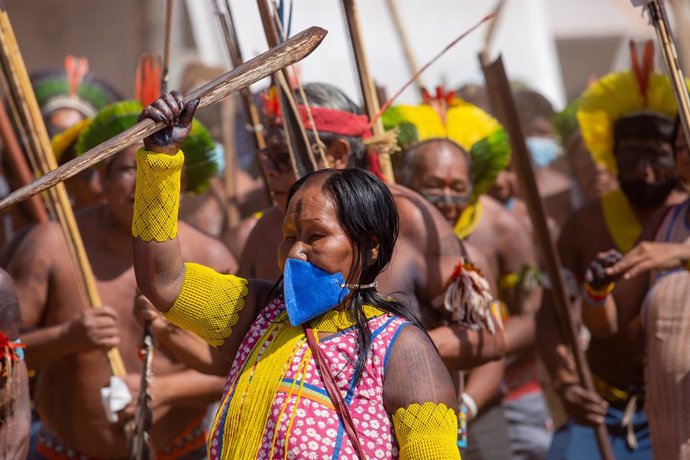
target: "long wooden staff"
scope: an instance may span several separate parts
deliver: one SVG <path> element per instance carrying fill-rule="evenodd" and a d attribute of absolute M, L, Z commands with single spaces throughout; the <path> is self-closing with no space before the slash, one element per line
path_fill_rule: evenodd
<path fill-rule="evenodd" d="M 647 9 L 661 45 L 664 58 L 671 81 L 673 86 L 679 113 L 686 139 L 690 139 L 690 98 L 682 69 L 680 65 L 673 35 L 663 1 L 659 0 L 642 0 L 642 3 L 646 4 Z M 633 4 L 637 4 L 640 2 L 633 0 Z"/>
<path fill-rule="evenodd" d="M 153 446 L 151 442 L 151 431 L 153 423 L 152 398 L 150 391 L 154 377 L 152 365 L 155 343 L 151 328 L 151 321 L 147 321 L 144 325 L 143 330 L 142 346 L 140 350 L 140 355 L 142 359 L 142 366 L 139 391 L 134 419 L 135 428 L 131 441 L 131 458 L 135 460 L 149 460 L 155 457 Z M 173 10 L 174 6 L 173 0 L 166 0 L 166 17 L 162 67 L 160 83 L 160 94 L 165 94 L 168 90 L 169 69 L 172 40 Z"/>
<path fill-rule="evenodd" d="M 289 76 L 286 69 L 282 69 L 273 76 L 277 84 L 285 135 L 296 176 L 299 178 L 308 173 L 318 169 L 315 157 L 306 130 L 302 121 L 290 82 Z M 273 15 L 271 0 L 256 0 L 259 10 L 267 42 L 270 47 L 276 47 L 281 41 L 280 35 L 276 23 L 279 19 Z"/>
<path fill-rule="evenodd" d="M 195 99 L 200 99 L 199 109 L 212 104 L 235 92 L 271 75 L 281 69 L 297 62 L 309 55 L 321 42 L 327 33 L 324 29 L 314 26 L 303 31 L 275 47 L 194 90 L 185 98 L 185 102 Z M 0 210 L 52 187 L 124 149 L 141 141 L 146 137 L 166 127 L 165 122 L 155 122 L 149 119 L 145 119 L 111 139 L 97 146 L 38 179 L 31 184 L 17 190 L 0 202 Z"/>
<path fill-rule="evenodd" d="M 29 131 L 29 148 L 39 160 L 41 173 L 45 174 L 57 167 L 56 162 L 44 123 L 21 55 L 4 4 L 0 0 L 0 61 L 10 89 L 9 97 L 14 100 L 23 126 Z M 102 304 L 91 268 L 64 186 L 60 186 L 49 193 L 57 212 L 57 217 L 62 227 L 71 252 L 76 258 L 77 271 L 80 277 L 91 308 L 100 308 Z M 111 373 L 116 376 L 126 376 L 125 368 L 118 350 L 113 347 L 106 352 Z"/>
<path fill-rule="evenodd" d="M 230 5 L 228 0 L 211 0 L 219 21 L 225 41 L 231 64 L 235 68 L 239 66 L 244 62 Z M 259 113 L 252 94 L 250 88 L 243 88 L 239 92 L 241 102 L 245 112 L 252 135 L 256 152 L 266 149 L 266 145 L 263 127 Z M 269 203 L 273 200 L 272 199 L 268 185 L 267 173 L 264 169 L 263 163 L 259 161 L 259 169 L 263 180 L 265 192 Z M 226 187 L 229 199 L 233 198 L 233 193 L 235 186 L 234 180 L 232 185 L 226 179 Z M 228 110 L 225 112 L 234 114 L 236 110 Z M 234 137 L 227 140 L 234 142 Z M 227 120 L 231 123 L 235 120 Z"/>
<path fill-rule="evenodd" d="M 578 335 L 572 315 L 572 308 L 562 276 L 562 267 L 559 256 L 550 237 L 544 205 L 538 191 L 534 174 L 508 79 L 500 56 L 492 63 L 485 62 L 480 56 L 491 105 L 498 118 L 507 130 L 512 148 L 512 159 L 517 173 L 521 191 L 523 192 L 540 249 L 546 263 L 555 309 L 574 355 L 578 374 L 584 387 L 593 392 L 594 390 L 591 373 L 583 351 L 579 346 Z M 601 424 L 595 430 L 598 446 L 602 457 L 606 460 L 614 459 L 605 424 Z"/>
<path fill-rule="evenodd" d="M 358 72 L 360 86 L 364 102 L 365 110 L 370 120 L 374 120 L 380 110 L 380 106 L 373 80 L 370 74 L 361 34 L 357 9 L 355 4 L 355 0 L 343 0 L 342 3 L 346 18 L 351 42 Z M 383 151 L 379 153 L 381 168 L 381 172 L 388 183 L 395 183 L 394 175 L 389 153 Z M 381 135 L 384 133 L 383 122 L 379 117 L 372 126 L 374 136 Z"/>
<path fill-rule="evenodd" d="M 8 156 L 10 165 L 19 179 L 21 185 L 25 185 L 31 182 L 32 178 L 31 172 L 27 164 L 5 108 L 3 104 L 0 104 L 0 136 Z M 30 198 L 28 210 L 33 220 L 37 223 L 44 223 L 49 221 L 48 214 L 43 204 L 38 196 Z"/>
<path fill-rule="evenodd" d="M 167 0 L 166 7 L 165 39 L 164 40 L 164 49 L 162 66 L 161 85 L 161 94 L 167 93 L 168 89 L 169 71 L 172 37 L 173 15 L 174 4 L 173 0 Z"/>
<path fill-rule="evenodd" d="M 396 0 L 387 0 L 386 3 L 392 20 L 405 56 L 406 62 L 410 75 L 417 75 L 418 73 L 419 67 L 413 52 L 407 32 L 402 22 Z M 420 95 L 424 86 L 421 81 L 421 77 L 417 76 L 414 80 Z"/>

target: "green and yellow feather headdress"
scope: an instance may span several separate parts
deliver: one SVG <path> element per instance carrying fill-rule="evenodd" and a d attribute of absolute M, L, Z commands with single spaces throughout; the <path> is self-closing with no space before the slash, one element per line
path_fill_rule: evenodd
<path fill-rule="evenodd" d="M 80 131 L 76 144 L 75 150 L 77 155 L 81 154 L 135 125 L 144 105 L 150 103 L 158 97 L 159 73 L 153 60 L 145 58 L 138 72 L 138 79 L 137 92 L 138 100 L 130 100 L 118 102 L 107 106 L 99 111 L 87 126 Z M 191 131 L 181 147 L 185 155 L 185 171 L 187 182 L 187 192 L 198 194 L 204 192 L 209 185 L 209 181 L 218 172 L 218 165 L 214 159 L 213 153 L 216 147 L 207 129 L 198 121 L 194 119 Z"/>
<path fill-rule="evenodd" d="M 602 165 L 614 174 L 617 174 L 617 167 L 613 156 L 614 138 L 614 125 L 620 120 L 626 117 L 643 111 L 657 113 L 666 117 L 676 117 L 677 109 L 673 88 L 667 76 L 653 72 L 653 46 L 651 41 L 646 43 L 642 63 L 638 58 L 635 45 L 631 41 L 631 70 L 607 75 L 591 85 L 580 97 L 577 108 L 577 119 L 585 144 L 595 162 Z"/>
<path fill-rule="evenodd" d="M 390 107 L 382 116 L 385 129 L 399 128 L 398 142 L 402 150 L 417 142 L 435 138 L 447 138 L 457 143 L 470 154 L 471 162 L 471 169 L 473 189 L 473 196 L 475 200 L 492 186 L 499 172 L 509 165 L 511 151 L 506 132 L 498 121 L 480 108 L 456 97 L 452 93 L 438 96 L 433 102 L 428 96 L 424 98 L 428 103 L 416 106 L 402 105 Z"/>

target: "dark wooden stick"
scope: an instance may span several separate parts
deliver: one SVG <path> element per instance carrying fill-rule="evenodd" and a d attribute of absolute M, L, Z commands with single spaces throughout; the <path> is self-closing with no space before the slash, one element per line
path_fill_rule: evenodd
<path fill-rule="evenodd" d="M 284 131 L 292 162 L 297 178 L 318 169 L 314 154 L 306 130 L 302 121 L 287 71 L 282 69 L 273 76 L 277 84 L 281 110 L 281 114 L 284 124 Z M 256 0 L 259 10 L 267 42 L 270 47 L 275 47 L 281 42 L 280 35 L 276 25 L 278 18 L 274 16 L 271 4 L 272 0 Z"/>
<path fill-rule="evenodd" d="M 173 14 L 174 4 L 173 0 L 167 0 L 166 9 L 166 20 L 165 29 L 164 48 L 161 79 L 161 94 L 165 94 L 168 90 L 169 70 L 171 47 Z"/>
<path fill-rule="evenodd" d="M 361 91 L 364 103 L 365 110 L 370 120 L 374 120 L 380 108 L 375 86 L 370 74 L 368 64 L 361 34 L 357 9 L 355 4 L 355 0 L 343 0 L 342 3 L 345 15 L 352 47 L 356 63 Z M 388 152 L 384 152 L 379 154 L 381 168 L 381 172 L 388 183 L 394 183 L 395 181 L 392 165 Z M 379 135 L 384 132 L 382 120 L 380 118 L 375 121 L 372 127 L 373 135 Z"/>
<path fill-rule="evenodd" d="M 211 0 L 214 9 L 218 17 L 222 32 L 225 39 L 227 51 L 233 68 L 238 67 L 244 62 L 230 5 L 228 0 Z M 250 88 L 239 89 L 240 99 L 245 112 L 254 142 L 256 152 L 266 149 L 266 144 L 262 122 Z M 228 221 L 234 220 L 234 215 L 231 220 L 231 213 L 236 214 L 232 209 L 237 210 L 236 195 L 236 170 L 233 166 L 232 177 L 232 184 L 227 183 L 230 179 L 228 168 L 229 162 L 226 157 L 226 190 L 228 202 Z M 263 179 L 264 189 L 268 202 L 272 202 L 272 198 L 268 184 L 268 178 L 263 161 L 258 161 L 259 170 Z M 233 135 L 225 138 L 225 146 L 226 152 L 233 146 L 230 142 L 234 142 L 234 129 L 227 125 L 223 133 L 231 131 Z M 234 119 L 229 119 L 225 122 L 233 124 L 236 111 L 233 105 L 232 110 L 226 107 L 223 111 L 224 115 L 232 115 Z M 234 154 L 234 166 L 238 165 Z"/>
<path fill-rule="evenodd" d="M 225 97 L 262 79 L 289 65 L 296 63 L 307 56 L 321 43 L 327 32 L 319 27 L 310 27 L 289 39 L 277 47 L 273 48 L 214 80 L 194 90 L 185 98 L 185 102 L 194 99 L 200 99 L 199 109 L 219 101 Z M 20 188 L 0 202 L 0 210 L 41 192 L 110 157 L 165 127 L 164 123 L 145 119 L 125 131 L 43 176 L 27 186 Z"/>
<path fill-rule="evenodd" d="M 538 191 L 529 153 L 525 141 L 509 82 L 500 56 L 492 63 L 488 63 L 483 60 L 484 56 L 480 54 L 480 58 L 492 107 L 508 133 L 512 149 L 512 159 L 533 226 L 547 270 L 551 285 L 550 291 L 554 301 L 556 312 L 563 327 L 566 339 L 573 352 L 578 373 L 583 386 L 589 390 L 594 391 L 591 373 L 583 351 L 579 345 L 578 335 L 572 315 L 572 308 L 562 276 L 562 264 L 550 236 L 544 205 Z M 605 425 L 601 424 L 595 431 L 600 453 L 605 460 L 610 460 L 614 458 Z"/>
<path fill-rule="evenodd" d="M 216 6 L 216 11 L 219 17 L 222 30 L 225 38 L 230 59 L 233 67 L 237 67 L 243 64 L 244 61 L 239 43 L 232 13 L 229 2 L 225 0 L 224 11 L 217 5 L 220 0 L 211 0 Z M 244 88 L 239 91 L 245 111 L 251 126 L 256 148 L 261 151 L 266 147 L 263 129 L 258 109 L 255 103 L 249 88 Z"/>
<path fill-rule="evenodd" d="M 674 91 L 678 108 L 678 112 L 681 119 L 683 129 L 686 139 L 690 140 L 690 98 L 682 69 L 680 65 L 676 48 L 669 21 L 665 9 L 663 1 L 659 0 L 651 0 L 647 6 L 651 20 L 661 44 L 662 51 L 668 72 Z"/>
<path fill-rule="evenodd" d="M 5 82 L 10 89 L 8 97 L 14 103 L 16 115 L 25 133 L 27 150 L 35 157 L 40 172 L 44 174 L 58 167 L 36 98 L 7 13 L 4 9 L 4 5 L 0 2 L 0 64 Z M 100 308 L 102 304 L 95 280 L 67 194 L 64 184 L 48 191 L 49 200 L 61 227 L 71 256 L 75 265 L 75 273 L 80 280 L 79 287 L 87 302 L 93 308 Z M 119 350 L 114 347 L 106 351 L 108 363 L 112 375 L 121 377 L 127 374 Z"/>
<path fill-rule="evenodd" d="M 387 6 L 395 27 L 400 45 L 401 45 L 406 59 L 406 63 L 411 76 L 417 75 L 419 67 L 413 52 L 407 32 L 402 22 L 396 0 L 387 0 Z M 417 76 L 414 80 L 420 95 L 424 86 L 421 80 L 421 76 Z"/>
<path fill-rule="evenodd" d="M 3 104 L 0 104 L 0 134 L 12 169 L 19 179 L 21 184 L 25 185 L 30 183 L 32 179 L 32 175 L 9 119 L 8 115 Z M 28 205 L 29 212 L 36 223 L 43 223 L 48 222 L 49 218 L 46 209 L 38 196 L 34 196 L 29 201 Z"/>

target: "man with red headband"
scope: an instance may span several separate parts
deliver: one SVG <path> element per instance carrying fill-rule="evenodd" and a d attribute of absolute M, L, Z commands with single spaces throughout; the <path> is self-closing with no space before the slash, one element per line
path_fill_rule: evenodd
<path fill-rule="evenodd" d="M 396 251 L 390 266 L 378 279 L 381 292 L 394 293 L 397 299 L 407 304 L 425 324 L 446 362 L 452 368 L 467 368 L 500 356 L 503 348 L 503 334 L 485 337 L 480 347 L 477 333 L 468 331 L 460 333 L 448 327 L 438 327 L 443 321 L 442 314 L 430 306 L 443 294 L 454 268 L 462 256 L 460 245 L 451 228 L 437 210 L 419 195 L 401 186 L 390 185 L 399 212 L 401 225 Z M 325 83 L 304 84 L 304 92 L 308 101 L 319 138 L 315 140 L 306 109 L 300 105 L 301 114 L 314 150 L 322 148 L 330 168 L 362 167 L 377 171 L 377 157 L 367 146 L 375 145 L 380 149 L 380 140 L 369 137 L 368 117 L 360 114 L 359 107 L 337 88 Z M 281 121 L 274 104 L 269 99 L 265 103 L 269 118 L 269 127 L 267 131 L 267 148 L 259 154 L 267 175 L 269 188 L 276 206 L 265 212 L 250 234 L 240 260 L 239 276 L 276 280 L 281 274 L 275 262 L 276 251 L 282 239 L 281 228 L 288 191 L 295 179 Z M 485 259 L 472 248 L 468 247 L 471 257 L 482 268 L 487 267 Z M 304 102 L 297 93 L 298 104 Z"/>

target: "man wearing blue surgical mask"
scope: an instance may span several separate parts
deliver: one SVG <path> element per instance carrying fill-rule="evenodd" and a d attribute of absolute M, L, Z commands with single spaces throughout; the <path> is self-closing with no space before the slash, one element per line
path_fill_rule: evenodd
<path fill-rule="evenodd" d="M 548 216 L 554 220 L 556 228 L 562 226 L 573 210 L 571 199 L 572 181 L 559 170 L 563 151 L 562 147 L 558 141 L 551 122 L 554 112 L 552 105 L 545 97 L 535 91 L 524 87 L 514 91 L 515 98 L 519 116 L 528 150 L 531 156 L 538 188 L 545 204 Z M 499 174 L 495 185 L 489 193 L 493 197 L 501 202 L 523 222 L 529 226 L 529 218 L 524 202 L 519 199 L 519 191 L 515 174 L 510 167 Z"/>

